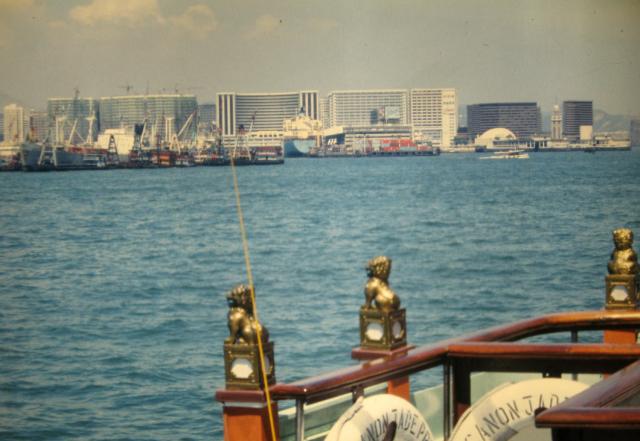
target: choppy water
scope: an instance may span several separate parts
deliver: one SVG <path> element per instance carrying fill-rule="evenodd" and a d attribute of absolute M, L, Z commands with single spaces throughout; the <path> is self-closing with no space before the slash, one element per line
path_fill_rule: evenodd
<path fill-rule="evenodd" d="M 240 168 L 239 175 L 261 317 L 276 344 L 277 377 L 286 382 L 350 364 L 350 349 L 358 343 L 358 307 L 363 301 L 364 263 L 378 253 L 393 257 L 392 285 L 408 309 L 409 341 L 423 343 L 526 317 L 563 310 L 602 308 L 603 277 L 611 247 L 610 230 L 628 225 L 640 233 L 640 152 L 534 154 L 526 161 L 478 161 L 478 155 L 445 155 L 434 158 L 288 160 L 284 166 Z M 227 333 L 224 292 L 246 279 L 229 168 L 0 174 L 0 438 L 10 440 L 188 440 L 221 439 L 221 408 L 212 397 L 223 384 L 222 342 Z"/>

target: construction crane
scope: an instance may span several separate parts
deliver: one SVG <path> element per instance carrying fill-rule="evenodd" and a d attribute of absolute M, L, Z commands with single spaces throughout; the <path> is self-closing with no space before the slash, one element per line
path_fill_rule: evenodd
<path fill-rule="evenodd" d="M 171 150 L 183 150 L 181 144 L 180 146 L 180 141 L 182 136 L 185 132 L 188 127 L 195 121 L 196 117 L 197 109 L 191 113 L 177 134 L 173 134 L 171 142 Z"/>
<path fill-rule="evenodd" d="M 127 95 L 133 90 L 133 86 L 127 82 L 125 85 L 119 86 L 117 87 L 125 90 Z"/>
<path fill-rule="evenodd" d="M 203 89 L 203 87 L 201 86 L 190 86 L 182 87 L 180 88 L 178 83 L 175 83 L 174 90 L 175 94 L 180 95 L 181 93 L 181 91 L 189 91 Z"/>

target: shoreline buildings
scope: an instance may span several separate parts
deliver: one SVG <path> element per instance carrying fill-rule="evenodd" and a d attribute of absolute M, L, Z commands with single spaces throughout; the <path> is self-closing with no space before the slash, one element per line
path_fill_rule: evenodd
<path fill-rule="evenodd" d="M 246 93 L 228 92 L 218 93 L 216 102 L 217 108 L 217 126 L 224 138 L 235 137 L 240 127 L 248 130 L 252 123 L 254 131 L 261 131 L 282 132 L 284 119 L 294 118 L 302 108 L 303 113 L 313 119 L 319 119 L 319 100 L 317 91 L 301 91 L 299 92 L 269 93 Z"/>
<path fill-rule="evenodd" d="M 562 118 L 562 127 L 563 129 L 562 136 L 571 141 L 575 141 L 581 138 L 580 130 L 581 126 L 593 126 L 593 101 L 563 101 Z"/>
<path fill-rule="evenodd" d="M 112 129 L 129 129 L 146 122 L 153 127 L 154 133 L 158 134 L 160 139 L 168 140 L 181 129 L 191 115 L 196 113 L 198 108 L 195 95 L 164 94 L 158 95 L 130 95 L 95 98 L 80 98 L 77 93 L 73 98 L 49 98 L 47 104 L 48 123 L 52 136 L 52 141 L 63 144 L 91 143 L 97 141 L 99 133 Z"/>
<path fill-rule="evenodd" d="M 327 128 L 341 126 L 374 126 L 380 124 L 395 124 L 406 125 L 410 122 L 408 91 L 404 89 L 390 89 L 386 90 L 355 90 L 333 91 L 328 94 L 327 101 L 328 120 L 329 124 Z"/>
<path fill-rule="evenodd" d="M 213 103 L 204 103 L 202 104 L 198 104 L 198 134 L 204 136 L 209 137 L 213 135 L 215 131 L 217 118 L 216 117 L 216 105 Z"/>
<path fill-rule="evenodd" d="M 443 147 L 448 148 L 454 145 L 454 139 L 457 134 L 458 128 L 458 103 L 456 90 L 452 88 L 446 88 L 444 89 L 411 89 L 410 94 L 411 118 L 411 122 L 414 132 L 414 138 L 428 140 Z"/>
<path fill-rule="evenodd" d="M 383 138 L 387 137 L 392 138 L 403 137 L 430 143 L 438 147 L 452 147 L 458 126 L 457 105 L 457 94 L 454 88 L 437 89 L 417 88 L 415 89 L 378 89 L 333 91 L 328 94 L 324 118 L 326 122 L 325 128 L 334 136 L 342 126 L 344 134 L 355 133 L 363 137 L 369 132 L 370 137 Z"/>
<path fill-rule="evenodd" d="M 498 103 L 486 103 L 467 105 L 467 121 L 470 142 L 474 140 L 480 135 L 491 129 L 500 128 L 505 128 L 514 133 L 518 139 L 529 139 L 536 135 L 541 133 L 541 116 L 539 106 L 534 102 L 502 102 Z"/>
<path fill-rule="evenodd" d="M 52 141 L 59 144 L 68 143 L 85 143 L 95 142 L 100 129 L 99 118 L 99 109 L 98 100 L 91 98 L 80 98 L 77 91 L 73 98 L 49 98 L 47 102 L 47 111 L 49 122 L 49 128 L 52 134 Z"/>
<path fill-rule="evenodd" d="M 131 95 L 107 97 L 100 98 L 100 130 L 132 127 L 136 124 L 142 124 L 146 122 L 152 126 L 152 130 L 160 139 L 169 140 L 180 131 L 192 114 L 197 112 L 198 107 L 195 95 L 169 94 L 160 94 L 156 95 Z"/>

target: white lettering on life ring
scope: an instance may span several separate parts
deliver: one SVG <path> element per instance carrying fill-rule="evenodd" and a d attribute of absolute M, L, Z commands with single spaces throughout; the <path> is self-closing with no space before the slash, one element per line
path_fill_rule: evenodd
<path fill-rule="evenodd" d="M 365 398 L 361 398 L 338 419 L 324 441 L 383 441 L 391 422 L 395 422 L 396 429 L 394 441 L 430 441 L 434 439 L 431 431 L 425 419 L 415 407 L 407 401 L 397 396 L 386 394 L 382 394 Z"/>
<path fill-rule="evenodd" d="M 449 441 L 502 441 L 509 440 L 520 432 L 533 430 L 535 413 L 538 408 L 550 408 L 564 401 L 570 397 L 586 389 L 588 385 L 579 382 L 557 378 L 538 378 L 500 386 L 486 394 L 475 403 L 465 412 L 456 426 Z"/>

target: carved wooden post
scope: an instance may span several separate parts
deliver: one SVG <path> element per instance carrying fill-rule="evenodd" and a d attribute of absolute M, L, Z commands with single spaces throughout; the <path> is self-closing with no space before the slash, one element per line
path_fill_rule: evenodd
<path fill-rule="evenodd" d="M 223 403 L 224 441 L 241 441 L 245 440 L 272 441 L 269 412 L 264 387 L 258 339 L 261 339 L 268 385 L 275 384 L 274 343 L 268 341 L 268 331 L 253 316 L 250 288 L 244 285 L 238 285 L 226 295 L 229 305 L 228 322 L 230 333 L 224 344 L 225 373 L 226 389 L 216 391 L 216 400 Z M 271 406 L 276 440 L 279 436 L 277 402 L 273 402 Z"/>
<path fill-rule="evenodd" d="M 406 310 L 400 307 L 400 300 L 390 287 L 388 281 L 391 269 L 391 259 L 384 256 L 379 256 L 370 260 L 366 268 L 369 279 L 365 286 L 365 304 L 360 307 L 360 347 L 352 349 L 352 358 L 360 360 L 369 360 L 384 357 L 391 357 L 403 354 L 413 347 L 407 346 L 406 320 Z M 409 376 L 389 380 L 387 387 L 388 393 L 410 400 L 410 389 Z"/>
<path fill-rule="evenodd" d="M 606 287 L 605 308 L 613 310 L 633 310 L 637 309 L 640 280 L 637 255 L 632 246 L 633 242 L 633 233 L 630 229 L 622 228 L 613 231 L 613 239 L 615 247 L 611 255 L 611 259 L 608 264 L 608 274 L 605 278 Z M 608 330 L 604 332 L 604 343 L 634 344 L 637 340 L 637 329 L 628 330 Z"/>

